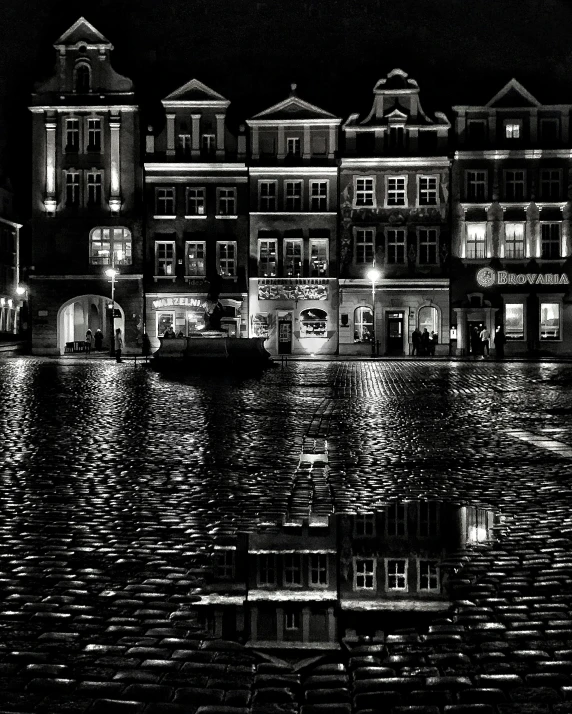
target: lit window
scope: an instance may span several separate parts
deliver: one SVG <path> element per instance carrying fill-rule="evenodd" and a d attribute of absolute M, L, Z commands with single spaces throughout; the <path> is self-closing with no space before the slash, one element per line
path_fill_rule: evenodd
<path fill-rule="evenodd" d="M 276 211 L 276 181 L 259 181 L 259 207 L 260 211 Z"/>
<path fill-rule="evenodd" d="M 420 501 L 418 509 L 418 532 L 420 537 L 430 537 L 437 536 L 439 532 L 439 503 L 435 501 Z"/>
<path fill-rule="evenodd" d="M 236 275 L 236 242 L 217 242 L 217 268 L 220 275 L 232 277 Z"/>
<path fill-rule="evenodd" d="M 485 509 L 474 507 L 469 507 L 467 510 L 466 525 L 467 523 L 467 539 L 469 543 L 475 543 L 486 542 L 488 539 L 488 513 Z"/>
<path fill-rule="evenodd" d="M 302 241 L 298 239 L 284 239 L 284 274 L 288 277 L 301 277 L 302 269 Z"/>
<path fill-rule="evenodd" d="M 80 177 L 79 172 L 70 170 L 65 172 L 66 183 L 65 187 L 66 193 L 66 206 L 71 207 L 75 207 L 79 206 L 79 199 Z"/>
<path fill-rule="evenodd" d="M 258 277 L 275 277 L 277 273 L 277 240 L 259 240 L 258 271 Z"/>
<path fill-rule="evenodd" d="M 327 337 L 327 314 L 324 310 L 314 308 L 300 311 L 300 324 L 301 326 L 300 337 Z"/>
<path fill-rule="evenodd" d="M 376 529 L 375 528 L 375 514 L 367 514 L 363 513 L 361 514 L 357 513 L 354 518 L 354 535 L 357 537 L 371 537 L 375 536 Z"/>
<path fill-rule="evenodd" d="M 218 579 L 226 579 L 224 580 L 232 579 L 234 575 L 235 557 L 235 551 L 231 550 L 219 550 L 215 552 L 215 577 Z"/>
<path fill-rule="evenodd" d="M 361 343 L 371 343 L 373 339 L 373 313 L 370 307 L 357 307 L 354 313 L 354 342 Z"/>
<path fill-rule="evenodd" d="M 170 216 L 175 215 L 175 187 L 170 187 L 168 188 L 156 188 L 156 215 L 165 216 Z"/>
<path fill-rule="evenodd" d="M 201 142 L 203 153 L 210 154 L 214 153 L 215 147 L 215 134 L 203 134 L 201 138 Z"/>
<path fill-rule="evenodd" d="M 406 193 L 406 177 L 401 176 L 397 177 L 392 177 L 388 176 L 386 179 L 387 206 L 407 206 Z"/>
<path fill-rule="evenodd" d="M 186 244 L 186 276 L 205 276 L 205 252 L 206 246 L 205 242 L 194 242 L 188 241 Z"/>
<path fill-rule="evenodd" d="M 510 303 L 505 305 L 505 314 L 504 327 L 505 337 L 507 341 L 520 341 L 524 340 L 524 305 L 519 303 Z"/>
<path fill-rule="evenodd" d="M 287 211 L 302 211 L 302 181 L 285 181 L 285 206 Z"/>
<path fill-rule="evenodd" d="M 510 139 L 521 139 L 521 122 L 510 121 L 506 121 L 504 125 L 505 129 L 505 138 Z"/>
<path fill-rule="evenodd" d="M 181 153 L 187 155 L 191 153 L 191 134 L 179 134 L 178 137 L 179 142 L 179 146 Z"/>
<path fill-rule="evenodd" d="M 156 263 L 156 276 L 175 276 L 175 246 L 174 242 L 156 241 L 155 245 Z"/>
<path fill-rule="evenodd" d="M 408 561 L 404 559 L 386 559 L 386 591 L 407 591 L 407 581 Z"/>
<path fill-rule="evenodd" d="M 486 200 L 487 196 L 487 175 L 486 171 L 466 171 L 466 196 L 468 201 L 482 202 Z"/>
<path fill-rule="evenodd" d="M 91 231 L 90 238 L 90 264 L 101 265 L 111 265 L 115 266 L 128 265 L 132 264 L 132 242 L 131 233 L 127 228 L 121 227 L 105 228 L 96 228 Z"/>
<path fill-rule="evenodd" d="M 468 259 L 481 259 L 486 257 L 486 224 L 466 223 L 466 250 L 465 257 Z"/>
<path fill-rule="evenodd" d="M 88 118 L 87 123 L 88 130 L 87 133 L 88 137 L 87 144 L 87 151 L 94 152 L 101 152 L 101 118 Z"/>
<path fill-rule="evenodd" d="M 80 123 L 78 118 L 68 118 L 65 122 L 65 134 L 66 140 L 65 147 L 65 151 L 69 153 L 75 153 L 79 152 L 80 138 Z"/>
<path fill-rule="evenodd" d="M 375 590 L 376 586 L 375 565 L 375 558 L 355 558 L 354 563 L 354 590 Z"/>
<path fill-rule="evenodd" d="M 195 188 L 188 187 L 186 193 L 186 214 L 191 216 L 198 215 L 205 215 L 205 187 Z"/>
<path fill-rule="evenodd" d="M 101 205 L 102 195 L 102 176 L 101 172 L 87 172 L 87 201 L 88 205 L 93 206 Z"/>
<path fill-rule="evenodd" d="M 283 570 L 284 586 L 297 586 L 301 585 L 301 556 L 298 554 L 284 554 L 283 559 Z"/>
<path fill-rule="evenodd" d="M 292 631 L 299 630 L 301 625 L 300 611 L 290 610 L 286 610 L 284 613 L 284 630 L 288 631 Z"/>
<path fill-rule="evenodd" d="M 315 212 L 326 211 L 328 210 L 328 181 L 310 181 L 310 210 Z"/>
<path fill-rule="evenodd" d="M 561 223 L 541 223 L 541 259 L 559 259 L 561 256 Z"/>
<path fill-rule="evenodd" d="M 217 215 L 236 215 L 236 188 L 219 188 L 217 191 Z"/>
<path fill-rule="evenodd" d="M 170 327 L 174 327 L 175 316 L 175 312 L 167 312 L 163 313 L 157 313 L 157 337 L 163 337 L 167 331 Z"/>
<path fill-rule="evenodd" d="M 387 245 L 386 260 L 388 264 L 405 264 L 406 238 L 406 231 L 403 229 L 391 229 L 387 231 Z"/>
<path fill-rule="evenodd" d="M 558 201 L 561 197 L 561 173 L 559 170 L 547 169 L 543 169 L 540 176 L 541 199 L 547 201 Z"/>
<path fill-rule="evenodd" d="M 525 172 L 521 170 L 508 170 L 504 172 L 505 184 L 505 199 L 508 201 L 523 201 L 525 197 Z"/>
<path fill-rule="evenodd" d="M 275 554 L 269 553 L 271 554 L 258 554 L 258 565 L 257 580 L 258 586 L 272 586 L 276 585 L 276 559 Z"/>
<path fill-rule="evenodd" d="M 419 560 L 418 563 L 418 590 L 428 592 L 440 592 L 440 569 L 437 561 Z"/>
<path fill-rule="evenodd" d="M 324 239 L 310 239 L 310 277 L 326 277 L 328 274 L 328 241 Z"/>
<path fill-rule="evenodd" d="M 505 234 L 504 257 L 508 259 L 521 259 L 525 257 L 525 247 L 524 224 L 520 223 L 505 223 Z"/>
<path fill-rule="evenodd" d="M 374 260 L 374 239 L 375 233 L 374 229 L 357 229 L 355 235 L 355 263 L 361 265 L 368 264 L 372 265 Z"/>
<path fill-rule="evenodd" d="M 310 554 L 309 559 L 309 584 L 312 586 L 327 586 L 329 581 L 328 576 L 328 558 L 327 554 Z"/>
<path fill-rule="evenodd" d="M 369 207 L 374 206 L 374 193 L 375 187 L 374 178 L 355 178 L 355 205 L 360 206 Z"/>
<path fill-rule="evenodd" d="M 419 176 L 419 191 L 418 202 L 420 206 L 436 206 L 438 203 L 438 178 L 435 176 Z"/>
<path fill-rule="evenodd" d="M 540 307 L 540 341 L 557 341 L 561 339 L 561 330 L 560 307 L 560 303 L 547 303 L 541 302 Z"/>
<path fill-rule="evenodd" d="M 420 265 L 437 265 L 438 234 L 437 229 L 420 228 L 418 232 L 418 261 Z"/>
<path fill-rule="evenodd" d="M 406 504 L 395 503 L 388 506 L 386 510 L 387 526 L 387 536 L 403 536 L 407 535 L 407 523 L 406 519 L 407 513 Z"/>
<path fill-rule="evenodd" d="M 286 140 L 286 147 L 288 156 L 296 157 L 300 156 L 300 138 L 296 137 L 288 137 Z"/>

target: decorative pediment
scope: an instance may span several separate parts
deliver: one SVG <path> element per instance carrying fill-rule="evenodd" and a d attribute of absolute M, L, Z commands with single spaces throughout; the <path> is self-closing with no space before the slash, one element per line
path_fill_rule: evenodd
<path fill-rule="evenodd" d="M 163 101 L 163 104 L 169 103 L 174 105 L 178 103 L 183 104 L 189 102 L 211 104 L 224 104 L 227 106 L 231 103 L 226 98 L 197 79 L 193 79 L 188 82 L 168 95 Z"/>
<path fill-rule="evenodd" d="M 312 120 L 337 121 L 337 117 L 330 113 L 302 99 L 295 94 L 296 86 L 297 85 L 293 84 L 291 94 L 288 98 L 255 115 L 252 120 L 270 121 L 291 120 Z"/>
<path fill-rule="evenodd" d="M 508 108 L 535 107 L 541 106 L 540 102 L 513 77 L 485 106 L 491 108 L 499 108 L 503 107 Z"/>
<path fill-rule="evenodd" d="M 109 49 L 113 49 L 112 44 L 90 23 L 84 17 L 80 17 L 68 30 L 61 35 L 54 45 L 55 49 L 75 47 L 85 44 L 89 49 L 105 47 Z"/>
<path fill-rule="evenodd" d="M 408 73 L 398 68 L 395 68 L 387 74 L 385 78 L 379 79 L 374 88 L 374 93 L 409 90 L 417 92 L 419 88 L 418 84 L 415 80 L 409 77 Z"/>
<path fill-rule="evenodd" d="M 384 116 L 390 123 L 405 123 L 408 119 L 408 114 L 405 113 L 396 108 L 395 108 Z"/>

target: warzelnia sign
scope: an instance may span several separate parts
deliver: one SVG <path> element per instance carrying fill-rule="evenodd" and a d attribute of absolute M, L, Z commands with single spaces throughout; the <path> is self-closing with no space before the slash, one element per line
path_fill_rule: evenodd
<path fill-rule="evenodd" d="M 513 273 L 506 271 L 496 271 L 488 267 L 479 269 L 476 275 L 477 282 L 481 287 L 488 288 L 497 285 L 565 285 L 571 284 L 568 276 L 564 273 L 559 274 L 545 273 Z"/>

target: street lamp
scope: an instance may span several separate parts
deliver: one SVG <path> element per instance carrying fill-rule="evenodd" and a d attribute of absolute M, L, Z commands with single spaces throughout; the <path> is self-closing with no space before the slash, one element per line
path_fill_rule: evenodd
<path fill-rule="evenodd" d="M 114 333 L 115 307 L 114 303 L 115 281 L 118 271 L 113 268 L 108 268 L 105 272 L 106 275 L 111 278 L 111 299 L 112 303 L 111 312 L 111 324 L 110 347 L 110 356 L 113 357 L 114 355 Z"/>
<path fill-rule="evenodd" d="M 376 315 L 375 302 L 376 282 L 380 279 L 381 275 L 380 271 L 374 268 L 369 270 L 366 277 L 372 282 L 372 296 L 373 318 L 372 343 L 372 357 L 376 356 Z"/>

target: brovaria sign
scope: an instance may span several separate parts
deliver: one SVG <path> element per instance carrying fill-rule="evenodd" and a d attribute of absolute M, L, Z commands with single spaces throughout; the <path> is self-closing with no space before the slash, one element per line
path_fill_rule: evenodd
<path fill-rule="evenodd" d="M 506 271 L 496 271 L 490 268 L 481 268 L 476 275 L 477 282 L 481 287 L 488 288 L 497 285 L 568 285 L 570 282 L 568 276 L 564 273 L 558 274 L 542 273 L 513 273 Z"/>

